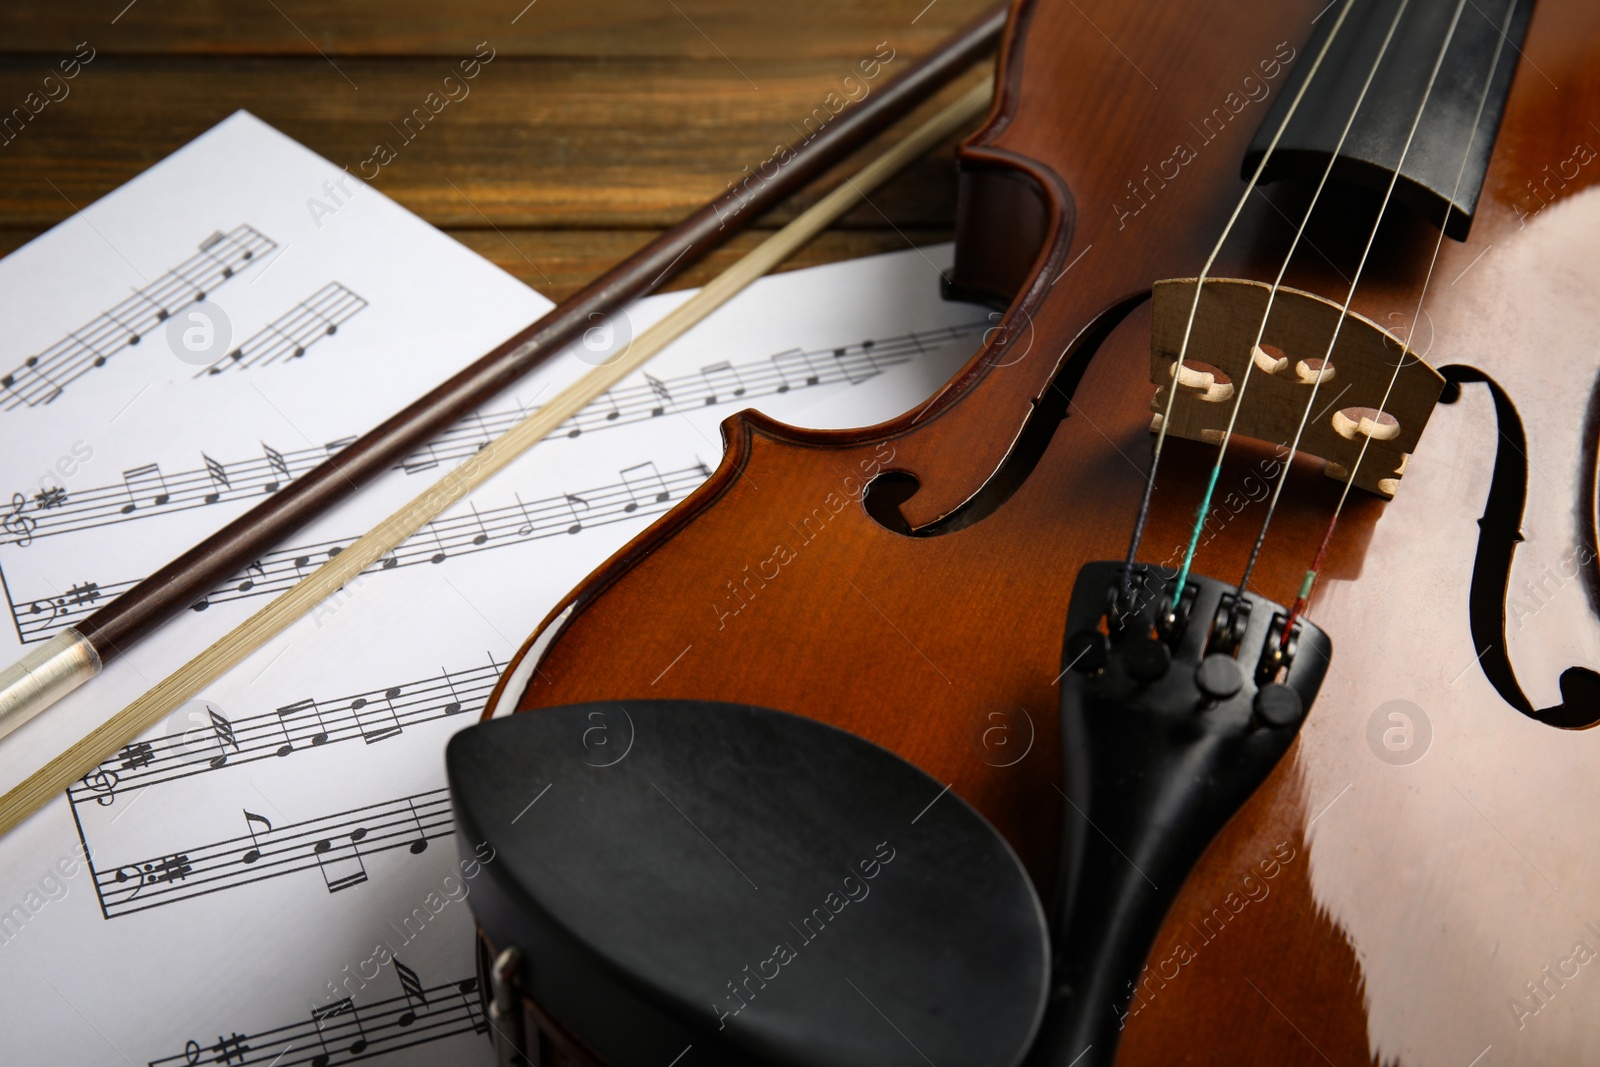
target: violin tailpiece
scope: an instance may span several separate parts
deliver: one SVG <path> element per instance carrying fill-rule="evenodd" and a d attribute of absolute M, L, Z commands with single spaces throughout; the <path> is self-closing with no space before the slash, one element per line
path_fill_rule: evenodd
<path fill-rule="evenodd" d="M 1066 1064 L 1087 1047 L 1096 1051 L 1085 1063 L 1111 1064 L 1143 964 L 1165 916 L 1204 849 L 1271 772 L 1290 745 L 1314 700 L 1332 656 L 1328 635 L 1304 618 L 1291 621 L 1282 606 L 1214 579 L 1192 574 L 1178 591 L 1176 573 L 1149 565 L 1104 561 L 1088 563 L 1080 570 L 1069 605 L 1061 666 L 1061 735 L 1068 803 L 1064 832 L 1062 881 L 1068 891 L 1058 902 L 1052 1000 L 1060 1009 L 1047 1018 L 1033 1062 Z"/>
<path fill-rule="evenodd" d="M 1300 290 L 1243 279 L 1209 279 L 1195 308 L 1195 278 L 1158 281 L 1153 290 L 1150 376 L 1157 389 L 1152 405 L 1152 432 L 1160 429 L 1192 308 L 1194 319 L 1172 409 L 1169 434 L 1212 444 L 1221 443 L 1247 369 L 1251 369 L 1233 432 L 1277 446 L 1292 441 L 1309 402 L 1313 408 L 1298 450 L 1325 460 L 1327 475 L 1346 482 L 1355 468 L 1355 486 L 1391 499 L 1445 384 L 1443 377 L 1395 336 L 1371 320 L 1352 312 L 1342 316 L 1339 304 Z M 1338 332 L 1331 357 L 1324 361 L 1335 328 Z"/>

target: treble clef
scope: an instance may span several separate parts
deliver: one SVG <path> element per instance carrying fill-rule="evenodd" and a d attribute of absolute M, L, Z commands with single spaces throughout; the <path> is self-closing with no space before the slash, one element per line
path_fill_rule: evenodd
<path fill-rule="evenodd" d="M 19 547 L 24 547 L 31 543 L 37 524 L 34 519 L 23 514 L 27 499 L 20 491 L 13 494 L 9 512 L 0 521 L 0 528 L 6 532 Z"/>

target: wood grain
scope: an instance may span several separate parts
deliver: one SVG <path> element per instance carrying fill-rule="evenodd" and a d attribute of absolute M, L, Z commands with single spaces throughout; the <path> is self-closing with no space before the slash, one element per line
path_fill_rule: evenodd
<path fill-rule="evenodd" d="M 987 6 L 984 0 L 889 0 L 880 4 L 827 0 L 788 7 L 737 0 L 463 0 L 446 4 L 431 0 L 363 0 L 334 4 L 313 0 L 290 0 L 243 4 L 214 0 L 100 0 L 91 7 L 23 0 L 0 7 L 0 37 L 11 51 L 46 54 L 70 49 L 87 37 L 113 51 L 131 54 L 329 55 L 446 56 L 468 53 L 485 38 L 507 54 L 609 58 L 687 57 L 727 62 L 758 58 L 801 59 L 854 59 L 860 46 L 888 39 L 912 52 L 926 51 L 955 27 L 975 17 Z"/>
<path fill-rule="evenodd" d="M 11 112 L 85 39 L 96 52 L 61 97 L 0 141 L 0 251 L 9 251 L 122 184 L 241 107 L 352 172 L 554 299 L 558 300 L 764 160 L 855 74 L 867 94 L 985 6 L 968 0 L 940 0 L 912 23 L 925 4 L 855 5 L 831 0 L 792 14 L 725 0 L 678 2 L 541 0 L 512 26 L 519 5 L 406 3 L 235 5 L 140 0 L 112 26 L 109 13 L 29 0 L 0 8 L 0 114 Z M 809 265 L 949 238 L 955 206 L 950 145 L 913 166 L 788 266 Z M 484 39 L 495 52 L 459 98 L 406 137 L 405 120 Z M 757 234 L 674 284 L 700 285 L 765 235 Z M 968 78 L 901 124 L 891 142 L 972 85 Z M 872 81 L 862 81 L 858 65 L 884 42 L 895 54 Z M 762 222 L 770 233 L 816 199 L 806 194 Z M 395 161 L 381 167 L 368 163 L 380 142 L 394 147 Z"/>

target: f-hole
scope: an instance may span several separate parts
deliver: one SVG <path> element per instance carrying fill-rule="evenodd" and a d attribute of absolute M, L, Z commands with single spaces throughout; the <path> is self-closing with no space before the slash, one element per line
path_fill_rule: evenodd
<path fill-rule="evenodd" d="M 868 484 L 863 500 L 863 506 L 869 516 L 881 526 L 895 533 L 910 535 L 912 530 L 900 510 L 900 505 L 912 497 L 920 487 L 920 481 L 910 472 L 889 470 L 881 473 Z"/>
<path fill-rule="evenodd" d="M 869 515 L 887 530 L 907 536 L 930 537 L 964 529 L 993 513 L 1021 486 L 1040 461 L 1057 428 L 1067 416 L 1069 403 L 1089 364 L 1105 340 L 1132 310 L 1151 297 L 1147 290 L 1103 311 L 1068 348 L 1049 384 L 1037 398 L 1009 454 L 983 488 L 944 518 L 917 529 L 910 528 L 899 507 L 918 490 L 920 482 L 908 472 L 886 471 L 870 483 L 864 506 Z"/>
<path fill-rule="evenodd" d="M 1440 368 L 1450 384 L 1440 401 L 1453 404 L 1460 396 L 1459 383 L 1482 383 L 1490 390 L 1500 434 L 1490 489 L 1479 524 L 1480 534 L 1469 594 L 1469 620 L 1474 646 L 1484 651 L 1479 661 L 1486 677 L 1506 702 L 1534 720 L 1567 729 L 1587 728 L 1600 722 L 1600 674 L 1582 665 L 1564 669 L 1559 679 L 1562 704 L 1536 710 L 1522 691 L 1509 658 L 1506 636 L 1507 609 L 1511 566 L 1516 547 L 1522 540 L 1521 527 L 1525 509 L 1528 469 L 1526 437 L 1520 415 L 1502 387 L 1482 371 L 1462 365 Z"/>

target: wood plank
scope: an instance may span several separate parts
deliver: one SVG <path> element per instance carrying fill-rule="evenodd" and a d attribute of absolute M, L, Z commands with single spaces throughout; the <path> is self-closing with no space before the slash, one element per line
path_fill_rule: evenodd
<path fill-rule="evenodd" d="M 7 51 L 53 56 L 70 54 L 81 40 L 108 54 L 355 56 L 365 55 L 465 57 L 483 40 L 505 55 L 541 56 L 702 58 L 727 63 L 748 59 L 831 59 L 844 63 L 867 57 L 881 40 L 908 54 L 920 54 L 990 5 L 988 0 L 899 0 L 865 5 L 845 0 L 816 0 L 801 7 L 782 8 L 740 0 L 519 0 L 461 0 L 444 5 L 433 0 L 291 0 L 243 4 L 214 0 L 108 0 L 87 12 L 82 5 L 12 1 L 0 6 L 0 37 Z"/>
<path fill-rule="evenodd" d="M 839 82 L 834 66 L 825 62 L 754 61 L 745 67 L 764 84 L 755 92 L 722 61 L 662 60 L 628 64 L 501 57 L 482 69 L 466 96 L 432 114 L 427 95 L 441 86 L 442 67 L 432 59 L 352 60 L 340 65 L 361 89 L 354 90 L 321 59 L 98 57 L 72 82 L 70 95 L 7 129 L 0 150 L 8 179 L 0 189 L 0 228 L 43 229 L 133 177 L 241 106 L 441 226 L 650 228 L 666 226 L 803 132 L 832 116 L 824 101 Z M 919 163 L 873 201 L 881 208 L 856 211 L 846 226 L 946 227 L 953 214 L 953 174 L 947 151 Z M 40 82 L 31 59 L 0 58 L 0 100 L 20 100 Z M 901 133 L 983 74 L 976 72 L 896 128 Z M 381 165 L 380 144 L 392 151 L 392 161 Z"/>
<path fill-rule="evenodd" d="M 453 237 L 550 298 L 558 301 L 646 242 L 655 233 L 641 230 L 567 231 L 518 230 L 500 233 L 490 230 L 450 230 Z M 782 271 L 951 240 L 949 230 L 915 229 L 901 233 L 880 229 L 876 230 L 835 230 L 821 235 L 782 267 Z M 662 288 L 668 290 L 701 286 L 771 234 L 770 228 L 748 230 Z"/>

